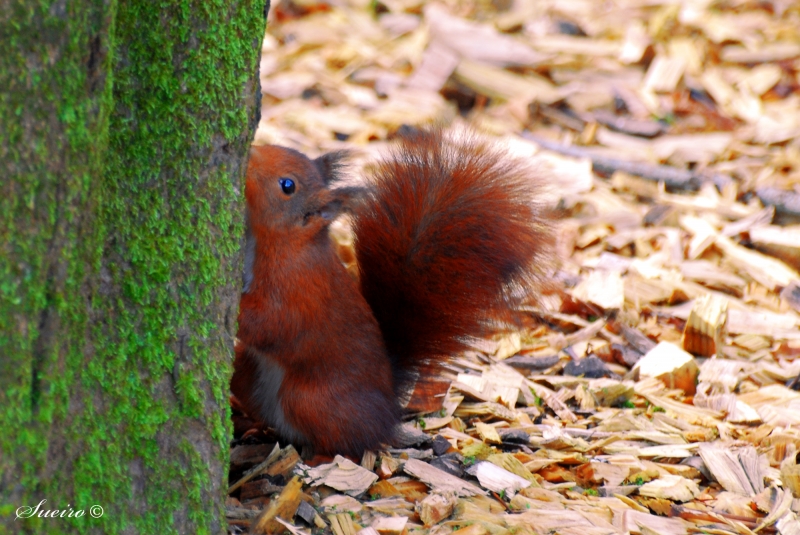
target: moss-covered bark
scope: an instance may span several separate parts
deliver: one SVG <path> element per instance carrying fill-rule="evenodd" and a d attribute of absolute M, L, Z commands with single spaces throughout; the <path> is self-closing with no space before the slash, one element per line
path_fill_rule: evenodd
<path fill-rule="evenodd" d="M 264 0 L 176 0 L 172 2 L 89 0 L 27 2 L 20 0 L 0 2 L 0 157 L 4 171 L 0 184 L 0 533 L 210 533 L 223 531 L 222 503 L 226 472 L 228 425 L 227 395 L 239 286 L 243 162 L 255 125 L 258 102 L 257 62 L 264 28 Z M 18 507 L 37 505 L 44 498 L 44 509 L 86 510 L 82 518 L 15 518 Z M 92 519 L 89 508 L 102 505 L 104 516 Z"/>

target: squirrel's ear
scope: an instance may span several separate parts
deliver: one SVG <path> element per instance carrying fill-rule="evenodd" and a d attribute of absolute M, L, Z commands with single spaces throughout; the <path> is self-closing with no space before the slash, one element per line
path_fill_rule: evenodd
<path fill-rule="evenodd" d="M 327 185 L 328 184 L 335 182 L 341 178 L 344 170 L 346 167 L 346 163 L 350 156 L 349 151 L 343 150 L 328 153 L 321 156 L 314 161 Z"/>
<path fill-rule="evenodd" d="M 344 212 L 352 212 L 357 204 L 359 204 L 367 191 L 364 187 L 338 187 L 331 190 L 333 197 L 320 211 L 323 218 L 331 220 L 335 219 L 339 215 Z"/>

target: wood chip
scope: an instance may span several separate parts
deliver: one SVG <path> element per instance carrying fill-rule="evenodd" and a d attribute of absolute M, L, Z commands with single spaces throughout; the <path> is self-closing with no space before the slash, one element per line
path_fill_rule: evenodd
<path fill-rule="evenodd" d="M 375 519 L 370 527 L 382 535 L 398 535 L 402 534 L 408 521 L 408 518 L 403 516 L 398 516 L 394 517 L 380 517 Z"/>
<path fill-rule="evenodd" d="M 328 515 L 328 519 L 332 532 L 336 535 L 354 535 L 361 530 L 361 526 L 355 524 L 352 517 L 346 513 L 339 513 L 337 514 Z"/>
<path fill-rule="evenodd" d="M 593 272 L 577 286 L 573 289 L 572 293 L 574 297 L 586 302 L 595 304 L 606 310 L 621 309 L 625 301 L 624 286 L 621 275 L 618 271 L 608 271 L 598 270 Z"/>
<path fill-rule="evenodd" d="M 451 515 L 457 502 L 456 494 L 450 493 L 432 493 L 422 500 L 417 507 L 420 518 L 425 526 L 429 527 L 437 524 Z"/>
<path fill-rule="evenodd" d="M 281 523 L 277 521 L 279 517 L 285 521 L 289 521 L 293 518 L 301 500 L 301 496 L 302 483 L 299 477 L 294 476 L 287 484 L 279 496 L 275 500 L 271 501 L 268 507 L 264 511 L 254 522 L 251 528 L 251 533 L 264 534 L 274 534 L 283 533 L 285 526 Z"/>
<path fill-rule="evenodd" d="M 468 472 L 478 478 L 480 485 L 488 490 L 511 497 L 519 490 L 530 486 L 531 482 L 506 470 L 495 464 L 486 461 L 482 461 L 469 468 Z"/>
<path fill-rule="evenodd" d="M 325 485 L 353 496 L 359 495 L 365 491 L 378 479 L 377 475 L 341 456 L 337 455 L 332 463 L 320 465 L 316 467 L 304 469 L 304 481 L 308 484 L 314 486 Z"/>
<path fill-rule="evenodd" d="M 751 496 L 764 490 L 764 475 L 762 466 L 759 460 L 759 456 L 754 447 L 747 447 L 732 449 L 714 445 L 701 445 L 699 453 L 710 472 L 723 488 L 729 491 L 746 496 Z"/>
<path fill-rule="evenodd" d="M 800 150 L 800 99 L 797 94 L 800 30 L 793 2 L 664 2 L 637 0 L 612 3 L 515 1 L 427 3 L 417 0 L 318 3 L 298 0 L 274 4 L 261 60 L 262 109 L 255 142 L 285 145 L 313 156 L 342 148 L 356 151 L 346 182 L 356 185 L 399 128 L 435 123 L 473 129 L 526 162 L 548 187 L 536 201 L 542 211 L 557 213 L 558 271 L 541 274 L 546 283 L 538 301 L 521 305 L 513 322 L 469 343 L 470 349 L 448 360 L 441 378 L 417 384 L 405 408 L 410 415 L 394 448 L 363 456 L 357 472 L 335 463 L 343 494 L 323 483 L 303 494 L 303 522 L 324 530 L 314 507 L 331 516 L 331 533 L 379 535 L 369 524 L 398 535 L 427 530 L 433 535 L 662 533 L 800 533 L 797 457 L 800 432 L 800 226 Z M 260 429 L 231 450 L 233 484 L 225 512 L 232 531 L 251 528 L 258 510 L 278 502 L 276 478 L 290 479 L 297 452 L 248 445 L 270 437 Z M 330 227 L 336 250 L 349 272 L 358 277 L 353 233 L 344 217 Z M 269 525 L 295 535 L 308 533 L 283 515 Z M 480 471 L 489 491 L 462 479 L 466 470 Z"/>
<path fill-rule="evenodd" d="M 693 356 L 670 342 L 661 342 L 638 361 L 634 368 L 634 372 L 644 377 L 652 377 L 660 379 L 668 388 L 678 388 L 691 395 L 695 392 L 697 378 L 699 373 L 699 369 Z"/>
<path fill-rule="evenodd" d="M 436 491 L 445 492 L 452 492 L 459 496 L 470 496 L 478 494 L 486 494 L 483 490 L 472 484 L 451 475 L 424 462 L 413 459 L 409 459 L 403 467 L 405 472 L 417 478 L 427 484 Z"/>
<path fill-rule="evenodd" d="M 653 481 L 646 483 L 639 488 L 640 495 L 680 502 L 687 502 L 695 498 L 700 494 L 700 490 L 696 483 L 689 479 L 674 475 L 665 475 Z"/>
<path fill-rule="evenodd" d="M 686 324 L 682 337 L 683 349 L 690 353 L 703 356 L 721 355 L 727 319 L 728 300 L 717 295 L 709 293 L 696 299 Z"/>
<path fill-rule="evenodd" d="M 502 444 L 502 440 L 495 427 L 481 422 L 476 422 L 476 429 L 479 435 L 482 440 L 488 443 L 495 444 Z"/>
<path fill-rule="evenodd" d="M 265 460 L 245 473 L 239 480 L 228 488 L 228 494 L 230 494 L 254 477 L 261 474 L 277 460 L 280 456 L 282 451 L 277 443 Z M 291 445 L 286 448 L 290 448 L 293 452 L 294 449 Z"/>

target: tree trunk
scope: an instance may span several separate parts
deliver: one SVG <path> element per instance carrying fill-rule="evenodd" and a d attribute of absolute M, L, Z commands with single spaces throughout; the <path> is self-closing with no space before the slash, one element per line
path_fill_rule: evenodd
<path fill-rule="evenodd" d="M 137 0 L 95 0 L 49 1 L 0 0 L 0 161 L 4 167 L 0 183 L 0 533 L 219 533 L 224 530 L 223 503 L 226 485 L 229 429 L 228 389 L 241 278 L 242 188 L 246 153 L 256 125 L 260 98 L 257 70 L 265 23 L 264 0 L 150 2 Z M 58 509 L 61 518 L 43 518 L 41 513 Z"/>

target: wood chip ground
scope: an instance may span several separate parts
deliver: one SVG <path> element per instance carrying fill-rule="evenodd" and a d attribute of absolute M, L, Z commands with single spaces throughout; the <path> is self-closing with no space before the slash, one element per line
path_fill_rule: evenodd
<path fill-rule="evenodd" d="M 412 405 L 425 412 L 410 416 L 399 443 L 354 460 L 338 458 L 328 465 L 307 467 L 295 449 L 261 434 L 233 442 L 227 517 L 230 532 L 359 535 L 448 535 L 565 534 L 800 533 L 800 392 L 800 123 L 800 5 L 793 0 L 625 0 L 487 0 L 428 2 L 417 0 L 297 0 L 273 5 L 261 63 L 263 107 L 255 144 L 278 143 L 313 155 L 340 148 L 355 150 L 354 177 L 374 160 L 400 125 L 441 124 L 467 126 L 498 142 L 551 178 L 546 201 L 562 215 L 557 225 L 559 266 L 542 301 L 521 311 L 526 320 L 521 328 L 475 343 L 474 351 L 456 357 L 438 393 L 412 397 Z M 346 222 L 336 222 L 332 234 L 347 261 L 352 242 Z"/>

